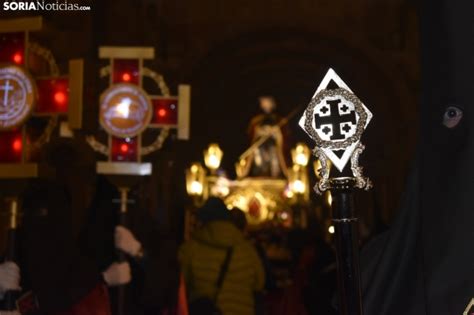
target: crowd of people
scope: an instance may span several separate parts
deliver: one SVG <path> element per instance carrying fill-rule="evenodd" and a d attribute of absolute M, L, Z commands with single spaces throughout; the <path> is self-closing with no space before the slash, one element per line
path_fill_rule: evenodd
<path fill-rule="evenodd" d="M 91 315 L 122 314 L 132 315 L 153 314 L 181 315 L 232 314 L 331 314 L 331 287 L 334 283 L 334 259 L 331 249 L 321 239 L 308 237 L 304 231 L 289 231 L 287 237 L 291 261 L 282 268 L 287 270 L 286 281 L 278 281 L 277 264 L 268 257 L 264 244 L 255 233 L 248 230 L 245 212 L 238 209 L 229 210 L 220 198 L 212 198 L 196 212 L 198 224 L 190 239 L 178 246 L 175 239 L 161 232 L 152 218 L 138 207 L 128 213 L 127 222 L 119 222 L 117 206 L 118 191 L 106 178 L 98 176 L 95 185 L 95 194 L 90 203 L 81 229 L 74 234 L 67 209 L 71 206 L 70 196 L 64 187 L 49 181 L 37 180 L 32 183 L 23 196 L 24 215 L 21 228 L 17 232 L 15 260 L 0 262 L 0 315 L 32 314 Z M 15 291 L 15 308 L 7 310 L 7 295 Z M 318 301 L 319 307 L 314 307 L 314 301 Z"/>

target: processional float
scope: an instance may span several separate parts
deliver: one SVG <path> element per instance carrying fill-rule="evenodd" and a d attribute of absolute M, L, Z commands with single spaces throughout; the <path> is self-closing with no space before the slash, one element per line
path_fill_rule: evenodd
<path fill-rule="evenodd" d="M 0 179 L 1 191 L 0 200 L 7 203 L 7 214 L 1 214 L 9 217 L 6 255 L 5 260 L 15 261 L 15 233 L 19 221 L 20 203 L 18 199 L 27 184 L 28 179 L 39 177 L 48 171 L 38 166 L 38 154 L 40 150 L 55 134 L 58 129 L 60 134 L 71 134 L 72 129 L 81 128 L 83 61 L 78 59 L 69 61 L 69 75 L 61 75 L 53 55 L 49 50 L 30 39 L 30 32 L 42 29 L 42 17 L 29 18 L 0 20 Z M 16 293 L 7 293 L 6 300 L 6 306 L 8 310 L 16 309 Z M 32 123 L 43 126 L 39 135 L 30 131 Z"/>
<path fill-rule="evenodd" d="M 178 139 L 185 140 L 189 139 L 190 101 L 190 85 L 178 85 L 178 96 L 172 96 L 162 75 L 145 66 L 143 61 L 155 58 L 154 47 L 99 47 L 99 58 L 107 60 L 109 64 L 103 67 L 100 72 L 101 78 L 108 79 L 108 88 L 100 95 L 99 114 L 100 125 L 106 133 L 104 144 L 94 136 L 88 136 L 87 141 L 94 150 L 106 157 L 106 161 L 98 161 L 96 165 L 97 173 L 106 175 L 109 179 L 118 189 L 120 197 L 116 202 L 120 203 L 119 212 L 119 223 L 126 227 L 126 216 L 129 204 L 134 202 L 129 197 L 129 190 L 144 176 L 152 175 L 152 163 L 143 161 L 144 156 L 161 149 L 165 141 L 174 131 Z M 119 314 L 123 314 L 124 286 L 119 291 L 117 310 Z M 146 145 L 144 137 L 145 133 L 150 133 L 156 137 Z M 149 80 L 152 84 L 150 92 L 145 91 L 144 80 Z M 124 261 L 125 257 L 124 253 L 119 253 L 119 260 Z"/>
<path fill-rule="evenodd" d="M 338 276 L 339 310 L 340 315 L 362 315 L 362 309 L 359 260 L 358 220 L 354 207 L 353 192 L 356 188 L 368 190 L 372 185 L 370 180 L 364 176 L 358 160 L 364 148 L 360 140 L 363 133 L 372 118 L 372 114 L 367 108 L 334 71 L 330 69 L 317 89 L 299 122 L 300 126 L 316 144 L 313 153 L 320 162 L 321 166 L 319 170 L 320 178 L 314 189 L 318 195 L 328 190 L 332 193 L 332 219 L 335 230 L 335 240 Z M 350 163 L 350 170 L 346 167 Z M 333 167 L 329 165 L 330 160 Z"/>

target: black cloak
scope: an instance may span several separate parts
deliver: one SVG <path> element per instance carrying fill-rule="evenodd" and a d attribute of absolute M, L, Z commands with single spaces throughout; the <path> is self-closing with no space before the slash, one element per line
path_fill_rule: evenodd
<path fill-rule="evenodd" d="M 410 175 L 398 215 L 390 230 L 368 245 L 362 254 L 364 315 L 414 314 L 447 315 L 462 315 L 474 294 L 474 211 L 471 199 L 474 195 L 474 146 L 473 123 L 474 107 L 472 99 L 474 64 L 474 2 L 467 0 L 426 0 L 420 5 L 422 54 L 421 59 L 422 70 L 421 127 L 417 157 Z"/>
<path fill-rule="evenodd" d="M 128 207 L 126 226 L 141 243 L 144 250 L 144 256 L 141 260 L 128 257 L 132 272 L 132 281 L 126 286 L 125 299 L 125 314 L 141 315 L 150 314 L 158 314 L 163 310 L 176 302 L 177 282 L 178 277 L 177 246 L 172 236 L 158 229 L 158 225 L 149 213 L 140 204 L 137 191 L 132 189 L 129 194 L 129 199 L 135 202 Z M 79 238 L 79 246 L 83 255 L 94 261 L 99 270 L 104 271 L 113 263 L 119 260 L 114 244 L 114 231 L 119 222 L 119 194 L 116 188 L 103 176 L 98 176 L 95 195 L 88 210 L 88 216 Z M 113 315 L 117 313 L 118 295 L 117 288 L 112 287 L 109 290 Z"/>

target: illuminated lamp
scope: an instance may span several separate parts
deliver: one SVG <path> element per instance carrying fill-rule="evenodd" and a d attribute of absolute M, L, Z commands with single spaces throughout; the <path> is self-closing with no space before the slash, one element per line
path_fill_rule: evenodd
<path fill-rule="evenodd" d="M 187 193 L 191 198 L 193 202 L 194 206 L 199 207 L 204 204 L 208 197 L 208 187 L 206 173 L 205 168 L 198 162 L 194 162 L 186 171 L 186 189 Z"/>
<path fill-rule="evenodd" d="M 139 63 L 138 59 L 114 59 L 112 65 L 112 83 L 130 83 L 138 85 L 140 81 L 139 80 Z"/>
<path fill-rule="evenodd" d="M 35 112 L 41 114 L 65 114 L 68 112 L 69 94 L 69 80 L 66 78 L 55 78 L 53 79 L 47 78 L 45 79 L 38 79 L 37 82 L 38 95 L 38 99 L 36 107 Z"/>
<path fill-rule="evenodd" d="M 12 150 L 17 153 L 20 153 L 22 150 L 22 141 L 21 137 L 18 137 L 14 139 L 12 143 Z"/>
<path fill-rule="evenodd" d="M 0 33 L 0 63 L 14 63 L 18 65 L 24 65 L 25 37 L 25 32 L 12 32 L 10 33 Z"/>
<path fill-rule="evenodd" d="M 207 197 L 207 192 L 206 171 L 203 166 L 199 163 L 195 161 L 186 171 L 186 190 L 188 195 L 192 198 L 195 205 L 198 206 L 202 205 Z"/>
<path fill-rule="evenodd" d="M 0 132 L 0 163 L 20 163 L 22 160 L 23 143 L 22 134 L 21 130 L 14 130 L 12 131 L 6 131 Z"/>
<path fill-rule="evenodd" d="M 165 117 L 167 113 L 166 109 L 162 108 L 158 110 L 158 116 L 161 117 Z"/>
<path fill-rule="evenodd" d="M 55 103 L 59 105 L 63 105 L 66 104 L 67 98 L 66 93 L 63 91 L 58 91 L 54 93 L 54 99 Z"/>
<path fill-rule="evenodd" d="M 127 153 L 129 151 L 129 147 L 128 145 L 124 143 L 125 144 L 121 144 L 120 149 L 121 152 L 123 153 Z"/>
<path fill-rule="evenodd" d="M 21 52 L 16 52 L 15 54 L 14 52 L 13 59 L 12 57 L 14 63 L 19 64 L 17 65 L 21 65 L 23 62 L 23 56 Z"/>
<path fill-rule="evenodd" d="M 130 138 L 124 138 L 112 137 L 111 144 L 111 157 L 112 161 L 119 162 L 136 162 L 138 159 L 138 142 L 136 137 Z"/>
<path fill-rule="evenodd" d="M 157 125 L 177 125 L 178 119 L 178 115 L 177 107 L 178 101 L 176 97 L 172 97 L 168 98 L 158 97 L 160 98 L 153 98 L 152 101 L 154 112 L 151 123 Z"/>
<path fill-rule="evenodd" d="M 306 173 L 305 168 L 299 165 L 295 164 L 293 167 L 288 170 L 288 174 L 289 188 L 293 193 L 296 196 L 300 195 L 304 195 L 307 191 L 308 187 L 308 181 Z"/>
<path fill-rule="evenodd" d="M 210 169 L 212 173 L 216 173 L 215 172 L 219 167 L 221 163 L 223 155 L 223 151 L 220 149 L 219 145 L 215 143 L 211 143 L 208 147 L 204 152 L 204 159 L 206 167 Z"/>
<path fill-rule="evenodd" d="M 127 72 L 126 72 L 122 74 L 122 81 L 125 82 L 129 82 L 131 79 L 131 75 Z"/>
<path fill-rule="evenodd" d="M 310 155 L 310 149 L 303 143 L 298 143 L 295 148 L 291 150 L 292 160 L 294 164 L 304 167 L 306 167 L 308 163 Z"/>

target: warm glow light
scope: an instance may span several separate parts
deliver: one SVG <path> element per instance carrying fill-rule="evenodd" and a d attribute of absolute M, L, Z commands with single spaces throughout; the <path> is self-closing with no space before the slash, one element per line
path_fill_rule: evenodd
<path fill-rule="evenodd" d="M 14 54 L 13 57 L 13 61 L 17 64 L 21 64 L 23 60 L 23 57 L 21 53 L 18 52 Z"/>
<path fill-rule="evenodd" d="M 304 166 L 306 166 L 308 162 L 308 158 L 303 154 L 299 153 L 296 157 L 296 159 L 295 159 L 297 164 Z"/>
<path fill-rule="evenodd" d="M 127 97 L 123 98 L 122 98 L 120 102 L 116 107 L 115 109 L 118 114 L 121 118 L 128 118 L 130 113 L 131 99 Z"/>
<path fill-rule="evenodd" d="M 209 168 L 213 169 L 217 169 L 219 167 L 220 163 L 219 158 L 215 155 L 210 155 L 207 164 Z"/>
<path fill-rule="evenodd" d="M 207 167 L 213 171 L 217 170 L 220 166 L 223 155 L 223 151 L 220 148 L 217 143 L 213 143 L 209 145 L 209 147 L 204 152 L 204 156 L 205 164 Z"/>
<path fill-rule="evenodd" d="M 287 186 L 284 191 L 284 196 L 285 194 L 286 198 L 289 198 L 290 199 L 294 197 L 294 193 L 291 188 L 292 187 Z"/>
<path fill-rule="evenodd" d="M 216 181 L 212 188 L 211 189 L 211 195 L 221 197 L 225 197 L 230 194 L 229 181 L 225 176 L 220 176 Z"/>
<path fill-rule="evenodd" d="M 163 117 L 165 117 L 167 113 L 168 112 L 164 109 L 162 108 L 158 110 L 158 116 Z"/>
<path fill-rule="evenodd" d="M 121 152 L 124 153 L 128 152 L 129 148 L 130 147 L 126 144 L 121 144 L 120 149 Z"/>
<path fill-rule="evenodd" d="M 22 140 L 18 138 L 14 140 L 12 144 L 12 147 L 14 151 L 19 152 L 22 150 Z"/>
<path fill-rule="evenodd" d="M 201 195 L 203 191 L 203 186 L 200 182 L 196 181 L 193 181 L 190 186 L 190 192 L 188 192 L 192 195 Z"/>
<path fill-rule="evenodd" d="M 306 168 L 297 164 L 294 164 L 292 168 L 288 169 L 288 175 L 289 187 L 293 194 L 296 195 L 303 195 L 307 192 L 308 180 L 306 172 Z"/>
<path fill-rule="evenodd" d="M 298 143 L 295 148 L 291 151 L 293 163 L 300 166 L 305 167 L 307 166 L 309 160 L 310 152 L 309 148 L 303 143 Z"/>
<path fill-rule="evenodd" d="M 205 169 L 203 168 L 201 164 L 196 162 L 192 164 L 188 170 L 186 170 L 186 188 L 188 195 L 196 197 L 202 197 L 207 192 L 206 173 Z"/>
<path fill-rule="evenodd" d="M 330 234 L 334 234 L 335 233 L 335 229 L 334 226 L 329 226 L 328 231 Z"/>
<path fill-rule="evenodd" d="M 295 180 L 292 184 L 292 190 L 297 193 L 303 194 L 305 192 L 306 188 L 306 186 L 304 182 L 300 180 Z"/>
<path fill-rule="evenodd" d="M 66 101 L 66 95 L 63 91 L 59 91 L 54 93 L 54 101 L 58 104 L 63 105 Z"/>
<path fill-rule="evenodd" d="M 330 192 L 328 190 L 327 195 L 327 202 L 330 207 L 332 204 L 332 196 Z"/>
<path fill-rule="evenodd" d="M 125 82 L 129 82 L 131 79 L 131 75 L 128 73 L 123 73 L 122 78 L 123 81 Z"/>

